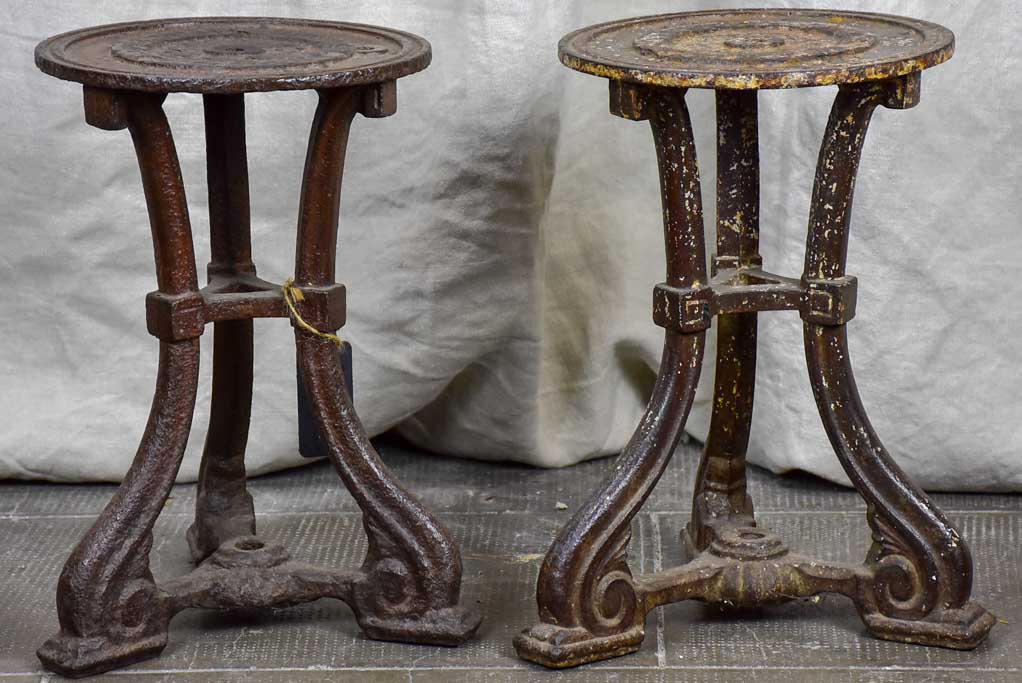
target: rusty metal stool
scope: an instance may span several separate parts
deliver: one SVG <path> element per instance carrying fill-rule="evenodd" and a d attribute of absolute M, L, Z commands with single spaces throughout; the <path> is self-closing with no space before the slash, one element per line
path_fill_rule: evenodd
<path fill-rule="evenodd" d="M 629 120 L 650 120 L 659 163 L 667 257 L 667 281 L 654 287 L 653 320 L 667 331 L 659 377 L 644 418 L 605 485 L 562 530 L 542 563 L 537 589 L 540 622 L 514 641 L 520 656 L 549 667 L 568 667 L 637 651 L 643 639 L 645 615 L 657 606 L 689 599 L 751 607 L 834 591 L 852 598 L 870 632 L 883 639 L 964 649 L 980 644 L 995 620 L 971 598 L 972 566 L 970 553 L 949 521 L 899 469 L 874 433 L 859 398 L 849 360 L 846 327 L 855 310 L 856 279 L 845 274 L 853 186 L 868 123 L 875 108 L 909 109 L 919 101 L 921 71 L 951 58 L 954 40 L 950 31 L 928 22 L 874 14 L 789 10 L 695 12 L 618 21 L 575 31 L 560 41 L 560 60 L 571 68 L 610 79 L 610 112 Z M 789 551 L 781 539 L 756 523 L 745 480 L 745 456 L 752 412 L 758 311 L 797 310 L 804 321 L 804 342 L 813 392 L 830 441 L 849 478 L 865 500 L 874 542 L 863 566 L 823 562 Z M 764 272 L 758 251 L 759 177 L 757 89 L 840 85 L 822 144 L 813 193 L 804 271 L 800 280 Z M 717 315 L 718 350 L 711 424 L 695 487 L 692 517 L 682 537 L 691 561 L 653 575 L 633 576 L 627 562 L 630 524 L 665 469 L 684 426 L 699 376 L 705 333 Z M 688 88 L 715 88 L 717 108 L 717 251 L 710 276 L 706 274 L 700 184 L 685 93 Z"/>
<path fill-rule="evenodd" d="M 289 318 L 281 286 L 258 279 L 251 257 L 244 92 L 316 89 L 320 96 L 308 146 L 297 229 L 296 283 L 304 295 L 298 314 L 319 331 L 336 332 L 345 319 L 344 287 L 334 282 L 339 199 L 347 139 L 354 114 L 380 118 L 395 113 L 396 79 L 425 69 L 431 58 L 430 44 L 414 35 L 378 27 L 302 20 L 213 18 L 141 22 L 90 28 L 50 38 L 36 48 L 36 65 L 51 76 L 83 83 L 86 121 L 100 129 L 130 129 L 140 166 L 154 242 L 158 288 L 146 300 L 148 330 L 160 340 L 159 371 L 151 415 L 137 455 L 121 487 L 67 561 L 56 589 L 60 632 L 37 653 L 47 668 L 73 677 L 94 674 L 157 655 L 167 644 L 169 620 L 182 609 L 288 606 L 330 596 L 348 603 L 365 633 L 373 638 L 445 645 L 459 644 L 474 632 L 480 619 L 459 606 L 462 568 L 459 551 L 446 530 L 386 471 L 351 406 L 337 349 L 331 341 L 294 326 L 300 376 L 333 465 L 362 510 L 369 551 L 359 571 L 342 571 L 293 563 L 284 547 L 255 538 L 254 503 L 246 490 L 244 458 L 252 397 L 253 318 Z M 195 520 L 187 536 L 197 570 L 158 587 L 149 569 L 153 525 L 165 503 L 182 460 L 196 397 L 200 334 L 211 321 L 214 325 L 212 410 L 200 473 Z M 198 288 L 190 225 L 178 159 L 162 104 L 170 92 L 202 93 L 204 102 L 212 255 L 206 288 Z"/>

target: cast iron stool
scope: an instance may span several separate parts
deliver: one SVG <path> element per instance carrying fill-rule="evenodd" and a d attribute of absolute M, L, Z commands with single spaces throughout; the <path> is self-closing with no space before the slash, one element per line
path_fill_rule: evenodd
<path fill-rule="evenodd" d="M 246 492 L 244 459 L 252 396 L 253 318 L 289 318 L 281 286 L 258 279 L 251 258 L 248 179 L 244 126 L 244 92 L 314 89 L 320 94 L 306 158 L 298 222 L 295 282 L 304 294 L 299 315 L 320 331 L 335 332 L 345 320 L 345 287 L 334 282 L 339 196 L 349 128 L 355 114 L 380 118 L 395 113 L 396 79 L 425 69 L 432 57 L 428 42 L 411 34 L 363 25 L 296 20 L 215 18 L 143 22 L 91 28 L 50 38 L 36 48 L 36 65 L 53 76 L 83 83 L 86 121 L 104 130 L 130 129 L 138 157 L 154 241 L 158 290 L 146 296 L 148 330 L 160 340 L 159 372 L 152 410 L 138 453 L 118 492 L 68 559 L 58 582 L 57 603 L 61 631 L 37 653 L 46 667 L 69 676 L 91 675 L 157 655 L 167 644 L 169 619 L 182 609 L 288 606 L 330 596 L 348 603 L 365 633 L 372 638 L 444 645 L 460 644 L 474 632 L 480 619 L 459 606 L 462 567 L 458 549 L 446 530 L 386 471 L 353 410 L 334 343 L 294 326 L 299 372 L 333 465 L 362 510 L 369 551 L 359 571 L 341 571 L 291 562 L 285 548 L 256 539 L 252 497 Z M 170 491 L 183 456 L 196 397 L 200 336 L 207 323 L 214 323 L 213 391 L 210 423 L 202 459 L 195 520 L 187 535 L 193 559 L 201 564 L 189 575 L 158 587 L 148 567 L 153 526 Z M 168 92 L 201 92 L 204 100 L 212 253 L 208 286 L 199 290 L 187 207 L 178 160 L 161 103 Z"/>
<path fill-rule="evenodd" d="M 849 361 L 845 326 L 855 313 L 856 280 L 844 274 L 855 176 L 869 119 L 877 105 L 902 110 L 918 103 L 921 70 L 951 58 L 954 38 L 948 30 L 927 22 L 873 14 L 787 10 L 752 10 L 685 13 L 619 21 L 575 31 L 560 41 L 560 61 L 574 69 L 610 79 L 610 112 L 629 120 L 650 120 L 659 163 L 667 257 L 667 281 L 654 287 L 653 318 L 667 332 L 659 376 L 645 416 L 605 485 L 564 527 L 542 563 L 537 589 L 540 622 L 514 641 L 520 656 L 549 667 L 567 667 L 637 651 L 643 639 L 645 615 L 657 606 L 689 599 L 739 606 L 757 606 L 833 591 L 851 597 L 870 631 L 879 638 L 961 649 L 974 648 L 986 636 L 995 619 L 970 598 L 972 566 L 970 553 L 946 518 L 892 461 L 872 429 L 860 401 Z M 821 562 L 789 551 L 778 537 L 756 524 L 745 481 L 745 457 L 752 411 L 758 311 L 793 310 L 801 313 L 811 383 L 825 429 L 843 467 L 865 501 L 874 543 L 863 566 Z M 800 281 L 764 272 L 758 251 L 759 181 L 757 89 L 840 85 L 823 141 L 813 195 L 804 272 Z M 633 576 L 626 560 L 631 522 L 664 471 L 684 426 L 699 376 L 705 332 L 718 315 L 718 351 L 711 425 L 696 482 L 691 521 L 682 536 L 692 561 L 653 575 Z M 717 90 L 717 250 L 710 278 L 706 273 L 699 175 L 685 93 L 691 86 Z"/>

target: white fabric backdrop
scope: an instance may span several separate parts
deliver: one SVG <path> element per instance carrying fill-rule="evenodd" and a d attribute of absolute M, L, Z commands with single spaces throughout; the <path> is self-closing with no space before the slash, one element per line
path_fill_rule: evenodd
<path fill-rule="evenodd" d="M 355 347 L 356 407 L 372 434 L 396 426 L 412 441 L 441 453 L 560 466 L 619 451 L 635 427 L 652 383 L 662 335 L 650 318 L 650 287 L 663 277 L 663 251 L 655 164 L 649 127 L 609 116 L 605 82 L 559 66 L 556 41 L 571 28 L 628 15 L 740 5 L 736 2 L 489 1 L 484 3 L 447 0 L 319 2 L 201 0 L 136 3 L 86 0 L 0 3 L 0 120 L 0 227 L 3 231 L 0 364 L 4 401 L 0 476 L 73 480 L 119 479 L 129 463 L 146 420 L 155 372 L 156 344 L 144 331 L 143 294 L 155 287 L 144 203 L 129 136 L 88 128 L 82 118 L 80 87 L 41 75 L 32 65 L 32 47 L 49 34 L 97 23 L 185 15 L 279 15 L 378 23 L 420 33 L 434 44 L 433 66 L 399 84 L 399 114 L 386 120 L 356 120 L 345 183 L 338 272 L 350 292 L 347 337 Z M 1022 246 L 1018 143 L 1022 81 L 1017 45 L 1022 5 L 1011 0 L 939 3 L 920 0 L 757 2 L 761 6 L 840 7 L 911 15 L 944 23 L 958 35 L 958 56 L 925 75 L 923 103 L 913 111 L 878 111 L 867 142 L 854 212 L 849 272 L 860 277 L 859 312 L 850 339 L 861 392 L 878 431 L 901 464 L 929 488 L 1022 489 L 1022 409 L 1020 403 L 1022 285 L 1014 274 Z M 770 271 L 795 275 L 801 270 L 812 175 L 833 88 L 762 94 L 763 256 Z M 311 93 L 275 93 L 247 98 L 255 258 L 263 278 L 280 281 L 291 273 L 300 172 L 316 97 Z M 751 460 L 778 471 L 799 468 L 842 481 L 808 390 L 797 314 L 763 315 Z M 297 463 L 293 348 L 290 327 L 280 320 L 257 324 L 256 391 L 248 459 L 254 473 Z M 201 98 L 178 94 L 167 99 L 190 200 L 200 270 L 208 259 Z M 698 134 L 708 226 L 713 222 L 713 105 L 711 92 L 688 96 Z M 210 333 L 205 334 L 202 390 L 181 479 L 194 479 L 207 419 Z M 689 430 L 698 438 L 706 433 L 712 359 L 710 355 Z"/>

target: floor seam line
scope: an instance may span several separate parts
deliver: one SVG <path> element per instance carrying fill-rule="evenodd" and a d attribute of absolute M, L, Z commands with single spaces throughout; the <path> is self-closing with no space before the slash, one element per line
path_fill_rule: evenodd
<path fill-rule="evenodd" d="M 656 622 L 656 631 L 657 653 L 658 668 L 664 669 L 666 665 L 665 624 L 664 610 L 657 607 Z M 663 549 L 661 531 L 659 520 L 659 513 L 651 513 L 651 519 L 654 529 L 654 574 L 663 571 Z"/>
<path fill-rule="evenodd" d="M 455 665 L 412 667 L 393 666 L 369 667 L 342 667 L 327 665 L 303 667 L 259 667 L 172 669 L 126 669 L 111 671 L 107 675 L 119 676 L 132 675 L 160 675 L 178 673 L 225 673 L 350 671 L 354 672 L 407 671 L 417 672 L 430 671 L 534 671 L 530 666 L 494 666 L 482 663 L 475 665 Z M 738 665 L 666 665 L 663 671 L 694 671 L 705 670 L 728 671 L 809 671 L 900 672 L 931 672 L 935 671 L 1012 673 L 1022 671 L 1022 668 L 1008 668 L 953 666 L 938 663 L 932 667 L 888 665 L 884 666 L 766 666 L 751 664 L 746 666 Z M 605 671 L 654 671 L 657 667 L 637 665 L 617 665 L 590 669 L 594 672 Z M 46 675 L 46 672 L 0 673 L 0 677 Z"/>
<path fill-rule="evenodd" d="M 260 511 L 256 509 L 256 517 L 319 516 L 357 516 L 363 513 L 358 510 L 316 510 L 294 511 Z M 788 516 L 811 516 L 826 515 L 857 516 L 866 514 L 866 510 L 802 510 L 798 511 L 761 509 L 757 508 L 757 515 Z M 52 514 L 0 514 L 0 521 L 15 521 L 39 519 L 95 519 L 103 510 L 98 510 L 92 513 Z M 498 511 L 439 511 L 434 508 L 434 513 L 443 516 L 470 516 L 487 517 L 510 514 L 523 515 L 544 514 L 546 510 Z M 1022 515 L 1022 510 L 944 509 L 946 515 Z M 691 516 L 690 510 L 658 510 L 645 513 L 651 515 Z M 164 512 L 159 516 L 163 518 L 182 517 L 189 518 L 194 516 L 194 512 Z"/>

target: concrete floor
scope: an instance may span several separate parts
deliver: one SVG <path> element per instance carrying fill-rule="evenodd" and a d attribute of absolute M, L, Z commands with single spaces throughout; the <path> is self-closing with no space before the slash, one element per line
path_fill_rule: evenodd
<path fill-rule="evenodd" d="M 428 456 L 389 442 L 381 447 L 386 460 L 412 491 L 441 516 L 461 545 L 465 564 L 465 596 L 485 614 L 477 639 L 455 650 L 365 640 L 344 604 L 329 601 L 257 615 L 186 612 L 175 619 L 164 656 L 94 680 L 276 683 L 287 681 L 447 682 L 614 681 L 786 682 L 1022 681 L 1022 646 L 1017 628 L 1022 615 L 1022 496 L 949 494 L 934 496 L 972 546 L 976 569 L 974 596 L 1002 619 L 987 642 L 971 653 L 884 642 L 867 636 L 850 602 L 838 596 L 794 603 L 739 617 L 694 602 L 668 606 L 649 616 L 644 647 L 636 654 L 571 671 L 550 672 L 515 658 L 511 638 L 535 619 L 534 586 L 541 556 L 561 525 L 603 478 L 613 460 L 591 462 L 567 470 L 549 471 Z M 60 680 L 42 671 L 33 651 L 56 629 L 53 590 L 61 563 L 112 493 L 112 487 L 1 483 L 0 498 L 0 682 Z M 366 548 L 356 507 L 325 463 L 251 481 L 262 536 L 286 542 L 295 557 L 333 566 L 357 567 Z M 870 541 L 861 503 L 853 492 L 804 476 L 779 477 L 754 469 L 749 483 L 761 522 L 784 536 L 792 547 L 829 559 L 863 558 Z M 631 550 L 633 567 L 647 573 L 680 562 L 678 534 L 685 522 L 698 449 L 684 445 L 636 522 Z M 191 518 L 195 486 L 179 486 L 154 530 L 153 571 L 160 580 L 189 571 L 184 532 Z"/>

